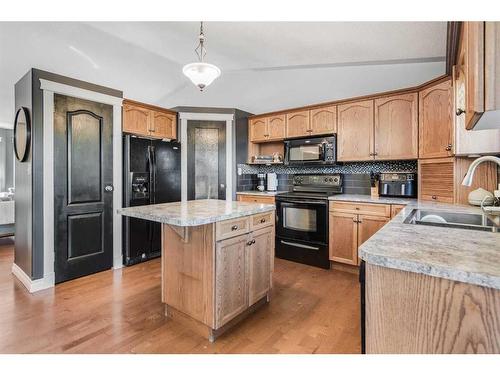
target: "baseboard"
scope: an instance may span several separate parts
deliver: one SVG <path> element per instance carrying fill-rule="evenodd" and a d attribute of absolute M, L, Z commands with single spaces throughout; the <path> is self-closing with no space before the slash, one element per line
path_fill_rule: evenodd
<path fill-rule="evenodd" d="M 42 290 L 54 287 L 55 283 L 55 274 L 53 273 L 46 275 L 42 279 L 33 280 L 18 266 L 14 263 L 12 266 L 12 272 L 17 278 L 26 288 L 30 293 L 33 293 Z"/>

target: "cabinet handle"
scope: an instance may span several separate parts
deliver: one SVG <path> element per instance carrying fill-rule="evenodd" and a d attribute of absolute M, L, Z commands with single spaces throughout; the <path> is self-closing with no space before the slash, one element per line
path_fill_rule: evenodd
<path fill-rule="evenodd" d="M 362 223 L 362 220 L 358 220 L 357 223 Z"/>
<path fill-rule="evenodd" d="M 234 231 L 238 229 L 238 225 L 233 225 L 231 228 L 232 231 Z"/>
<path fill-rule="evenodd" d="M 247 244 L 247 246 L 251 246 L 252 245 L 252 241 L 248 241 Z"/>
<path fill-rule="evenodd" d="M 260 221 L 260 223 L 265 223 L 266 221 L 265 217 L 264 219 L 263 217 Z"/>
<path fill-rule="evenodd" d="M 438 199 L 436 198 L 438 197 L 434 195 L 433 194 L 431 198 L 434 200 Z"/>
<path fill-rule="evenodd" d="M 250 242 L 253 244 L 255 244 L 256 240 L 254 239 Z"/>
<path fill-rule="evenodd" d="M 359 207 L 355 207 L 355 210 L 360 210 L 360 208 Z"/>
<path fill-rule="evenodd" d="M 450 144 L 448 144 L 445 149 L 447 151 L 451 151 L 452 147 L 452 145 Z"/>
<path fill-rule="evenodd" d="M 465 113 L 465 111 L 463 109 L 459 108 L 456 110 L 456 116 L 459 116 Z"/>

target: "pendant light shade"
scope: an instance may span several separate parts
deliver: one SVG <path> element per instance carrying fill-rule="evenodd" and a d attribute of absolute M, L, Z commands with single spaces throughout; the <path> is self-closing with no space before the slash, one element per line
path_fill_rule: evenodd
<path fill-rule="evenodd" d="M 201 22 L 200 25 L 199 43 L 195 51 L 199 60 L 199 62 L 192 63 L 188 64 L 183 67 L 183 74 L 189 78 L 193 84 L 194 84 L 202 91 L 209 85 L 217 78 L 221 75 L 221 70 L 216 66 L 212 64 L 207 63 L 203 61 L 206 54 L 206 49 L 204 45 L 206 39 L 203 30 L 203 22 Z"/>
<path fill-rule="evenodd" d="M 183 68 L 183 74 L 189 78 L 193 84 L 195 84 L 202 92 L 205 87 L 209 85 L 217 78 L 221 75 L 221 70 L 216 66 L 212 64 L 201 62 L 187 64 Z"/>

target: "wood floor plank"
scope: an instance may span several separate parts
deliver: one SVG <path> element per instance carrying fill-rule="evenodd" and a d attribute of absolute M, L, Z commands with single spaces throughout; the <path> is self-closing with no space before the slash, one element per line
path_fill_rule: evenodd
<path fill-rule="evenodd" d="M 159 259 L 118 270 L 106 271 L 60 284 L 52 289 L 30 294 L 10 272 L 14 258 L 12 240 L 3 238 L 0 243 L 0 353 L 272 353 L 360 353 L 359 296 L 359 287 L 356 275 L 341 271 L 324 270 L 279 259 L 275 261 L 274 287 L 271 303 L 264 306 L 212 344 L 188 328 L 165 318 L 161 297 L 160 279 L 161 275 Z"/>

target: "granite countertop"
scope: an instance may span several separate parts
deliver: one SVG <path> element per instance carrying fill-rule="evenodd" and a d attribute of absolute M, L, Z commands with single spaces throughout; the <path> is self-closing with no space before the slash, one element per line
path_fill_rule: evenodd
<path fill-rule="evenodd" d="M 131 207 L 119 209 L 117 212 L 122 215 L 178 226 L 196 226 L 251 215 L 263 212 L 273 211 L 276 206 L 269 204 L 263 204 L 248 202 L 243 202 L 209 199 L 204 200 L 196 200 L 150 205 Z"/>
<path fill-rule="evenodd" d="M 278 194 L 286 192 L 287 191 L 265 191 L 251 190 L 249 191 L 239 191 L 235 194 L 240 195 L 254 195 L 271 196 L 275 196 Z"/>
<path fill-rule="evenodd" d="M 405 205 L 416 201 L 416 199 L 408 198 L 388 197 L 384 197 L 372 198 L 371 195 L 353 194 L 338 194 L 329 197 L 329 200 L 334 201 L 344 201 L 359 202 L 368 203 L 391 204 L 396 204 Z"/>
<path fill-rule="evenodd" d="M 468 213 L 482 213 L 478 207 L 418 201 L 409 203 L 402 211 L 364 243 L 359 248 L 359 256 L 368 263 L 380 266 L 423 274 L 492 288 L 500 289 L 500 233 L 462 229 L 408 224 L 402 223 L 415 208 Z"/>

